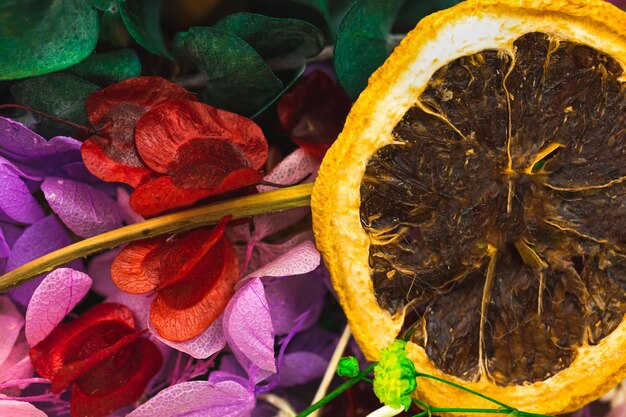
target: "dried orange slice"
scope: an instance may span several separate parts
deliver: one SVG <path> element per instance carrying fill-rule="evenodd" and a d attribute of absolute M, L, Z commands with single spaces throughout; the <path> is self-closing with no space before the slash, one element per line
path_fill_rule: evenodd
<path fill-rule="evenodd" d="M 471 0 L 423 19 L 372 78 L 350 113 L 342 134 L 325 157 L 312 196 L 314 231 L 354 336 L 369 359 L 373 359 L 406 328 L 411 336 L 408 350 L 417 370 L 457 382 L 521 409 L 548 414 L 571 411 L 600 396 L 626 376 L 626 42 L 626 15 L 614 6 L 598 0 Z M 483 399 L 420 378 L 416 395 L 434 406 L 484 407 Z"/>

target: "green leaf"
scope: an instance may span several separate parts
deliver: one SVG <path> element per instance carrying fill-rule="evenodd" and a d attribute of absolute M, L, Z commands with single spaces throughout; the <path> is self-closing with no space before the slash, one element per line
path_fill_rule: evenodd
<path fill-rule="evenodd" d="M 154 54 L 172 59 L 172 56 L 165 45 L 161 31 L 160 23 L 161 17 L 160 13 L 161 7 L 161 0 L 118 0 L 118 4 L 123 22 L 131 36 L 143 47 Z"/>
<path fill-rule="evenodd" d="M 369 77 L 385 60 L 391 52 L 394 46 L 388 42 L 388 36 L 397 13 L 405 0 L 356 0 L 340 25 L 337 35 L 337 40 L 334 52 L 334 64 L 336 73 L 341 84 L 354 100 L 366 86 Z"/>
<path fill-rule="evenodd" d="M 0 3 L 0 80 L 19 79 L 54 72 L 68 67 L 82 60 L 92 52 L 98 39 L 98 15 L 87 0 L 5 0 Z"/>
<path fill-rule="evenodd" d="M 9 88 L 18 103 L 59 117 L 76 123 L 87 124 L 87 116 L 85 110 L 86 99 L 90 94 L 99 89 L 99 87 L 68 73 L 60 72 L 27 79 L 15 83 Z M 43 122 L 41 127 L 45 129 L 55 128 L 53 134 L 66 134 L 74 130 L 59 130 L 59 125 L 50 123 L 45 118 L 35 115 L 36 119 Z"/>
<path fill-rule="evenodd" d="M 238 13 L 228 16 L 213 26 L 215 28 L 235 35 L 247 42 L 265 59 L 280 57 L 289 57 L 304 58 L 313 56 L 318 54 L 324 46 L 324 34 L 311 24 L 297 19 L 275 18 L 253 13 Z"/>
<path fill-rule="evenodd" d="M 138 55 L 134 50 L 128 49 L 122 49 L 109 52 L 94 54 L 78 64 L 68 69 L 71 72 L 81 78 L 92 82 L 100 86 L 104 86 L 122 81 L 126 79 L 141 75 L 141 64 Z"/>
<path fill-rule="evenodd" d="M 103 11 L 107 11 L 116 12 L 117 10 L 117 1 L 115 0 L 90 0 L 92 6 L 99 10 Z"/>
<path fill-rule="evenodd" d="M 332 27 L 327 0 L 257 0 L 251 4 L 253 12 L 273 17 L 282 18 L 292 18 L 305 21 L 313 25 L 322 30 L 331 43 L 334 38 L 334 33 Z M 349 1 L 347 0 L 338 0 L 341 1 Z"/>
<path fill-rule="evenodd" d="M 275 96 L 262 107 L 253 114 L 250 118 L 252 119 L 256 119 L 269 109 L 272 105 L 276 103 L 280 97 L 292 88 L 295 84 L 302 76 L 305 70 L 305 65 L 301 66 L 301 67 L 291 70 L 282 71 L 276 74 L 282 82 L 284 86 Z"/>
<path fill-rule="evenodd" d="M 206 27 L 195 27 L 186 32 L 177 33 L 174 42 L 174 51 L 175 55 L 196 65 L 208 75 L 208 91 L 207 102 L 217 107 L 248 115 L 253 114 L 276 96 L 281 90 L 283 86 L 281 81 L 277 78 L 255 50 L 243 40 L 231 34 L 217 29 Z"/>
<path fill-rule="evenodd" d="M 399 13 L 397 19 L 394 23 L 394 32 L 399 33 L 404 33 L 412 30 L 419 21 L 424 17 L 435 12 L 451 7 L 461 2 L 463 0 L 431 0 L 427 1 L 419 0 L 406 0 Z"/>

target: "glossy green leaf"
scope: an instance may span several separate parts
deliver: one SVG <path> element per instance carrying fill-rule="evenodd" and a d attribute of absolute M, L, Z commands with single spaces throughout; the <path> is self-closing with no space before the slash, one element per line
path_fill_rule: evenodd
<path fill-rule="evenodd" d="M 253 114 L 264 106 L 280 92 L 283 86 L 281 81 L 276 77 L 257 52 L 243 40 L 229 33 L 214 28 L 204 27 L 195 27 L 186 32 L 178 33 L 174 41 L 174 54 L 184 60 L 190 61 L 204 71 L 208 77 L 207 88 L 208 86 L 207 102 L 217 107 L 247 115 Z"/>
<path fill-rule="evenodd" d="M 334 54 L 334 64 L 336 73 L 341 84 L 354 100 L 366 86 L 369 77 L 385 60 L 391 52 L 394 46 L 388 40 L 391 27 L 404 0 L 356 0 L 339 27 Z"/>
<path fill-rule="evenodd" d="M 96 11 L 87 0 L 5 0 L 0 3 L 0 80 L 19 79 L 54 72 L 68 67 L 82 60 L 92 52 L 98 39 L 98 16 Z"/>
<path fill-rule="evenodd" d="M 122 81 L 126 79 L 141 75 L 141 64 L 138 55 L 134 50 L 128 49 L 123 49 L 114 51 L 95 54 L 67 70 L 81 78 L 92 82 L 100 86 L 104 86 Z"/>
<path fill-rule="evenodd" d="M 318 54 L 324 46 L 324 36 L 322 32 L 311 24 L 297 19 L 275 18 L 253 13 L 239 13 L 228 16 L 216 24 L 214 28 L 234 34 L 248 43 L 265 59 L 280 57 L 289 57 L 304 58 L 313 56 Z"/>
<path fill-rule="evenodd" d="M 116 12 L 118 7 L 117 6 L 117 0 L 90 0 L 92 6 L 99 10 L 103 11 L 107 11 Z"/>
<path fill-rule="evenodd" d="M 279 18 L 291 18 L 305 21 L 319 28 L 325 35 L 330 43 L 334 38 L 334 32 L 331 25 L 331 19 L 327 0 L 257 0 L 251 3 L 251 11 L 264 15 Z M 338 0 L 341 1 L 350 1 L 348 0 Z"/>
<path fill-rule="evenodd" d="M 82 125 L 87 123 L 87 116 L 85 110 L 85 105 L 88 95 L 100 88 L 95 85 L 66 72 L 59 72 L 19 81 L 12 85 L 10 90 L 18 103 L 59 117 Z M 41 121 L 44 129 L 54 128 L 53 134 L 66 134 L 74 132 L 51 122 L 35 114 L 36 119 Z"/>
<path fill-rule="evenodd" d="M 160 25 L 161 17 L 160 13 L 161 7 L 161 0 L 118 0 L 118 4 L 123 22 L 131 36 L 143 47 L 154 54 L 166 57 L 171 59 L 172 57 L 165 45 L 162 34 Z"/>

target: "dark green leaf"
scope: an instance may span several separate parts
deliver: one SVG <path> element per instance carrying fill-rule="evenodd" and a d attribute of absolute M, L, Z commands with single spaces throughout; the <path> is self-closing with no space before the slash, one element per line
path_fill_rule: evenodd
<path fill-rule="evenodd" d="M 216 24 L 215 28 L 235 35 L 247 42 L 265 59 L 279 57 L 287 57 L 304 58 L 316 55 L 321 51 L 324 45 L 324 35 L 314 26 L 306 22 L 297 19 L 275 18 L 253 13 L 239 13 L 228 16 Z"/>
<path fill-rule="evenodd" d="M 18 103 L 59 117 L 80 124 L 87 124 L 85 105 L 88 95 L 100 88 L 89 82 L 67 73 L 60 72 L 32 78 L 17 82 L 10 89 Z M 52 126 L 56 128 L 55 134 L 68 134 L 68 130 L 59 130 L 58 124 L 51 125 L 46 119 L 35 116 L 37 120 L 41 120 L 44 128 Z"/>
<path fill-rule="evenodd" d="M 397 19 L 394 23 L 393 27 L 395 33 L 405 33 L 413 29 L 418 22 L 424 17 L 437 11 L 451 7 L 463 0 L 431 0 L 427 1 L 419 0 L 406 0 L 399 13 Z"/>
<path fill-rule="evenodd" d="M 174 53 L 182 59 L 192 62 L 205 72 L 208 77 L 208 93 L 207 102 L 221 108 L 248 115 L 253 114 L 274 98 L 281 90 L 283 86 L 281 81 L 275 76 L 256 51 L 243 40 L 229 33 L 212 28 L 204 27 L 195 27 L 186 32 L 178 33 L 174 41 Z"/>
<path fill-rule="evenodd" d="M 106 11 L 101 14 L 100 21 L 100 30 L 99 39 L 118 47 L 126 48 L 128 45 L 130 40 L 130 36 L 123 22 L 118 9 L 115 11 Z"/>
<path fill-rule="evenodd" d="M 264 0 L 262 1 L 256 1 L 251 4 L 253 11 L 263 15 L 280 18 L 292 18 L 305 21 L 321 29 L 331 43 L 334 38 L 334 31 L 332 30 L 331 19 L 329 15 L 327 0 Z"/>
<path fill-rule="evenodd" d="M 109 52 L 94 54 L 78 64 L 68 69 L 71 72 L 79 77 L 99 85 L 104 86 L 122 81 L 126 79 L 141 75 L 141 64 L 138 55 L 134 50 L 128 49 L 123 49 Z"/>
<path fill-rule="evenodd" d="M 337 40 L 334 52 L 334 64 L 336 73 L 341 84 L 354 100 L 366 86 L 369 77 L 385 60 L 391 52 L 394 46 L 388 42 L 389 31 L 404 0 L 356 0 L 340 25 L 337 35 Z"/>
<path fill-rule="evenodd" d="M 98 15 L 87 0 L 5 0 L 0 3 L 0 80 L 16 79 L 54 72 L 68 67 L 82 60 L 92 52 L 98 39 Z"/>
<path fill-rule="evenodd" d="M 160 25 L 161 15 L 160 16 L 161 4 L 161 0 L 118 0 L 118 5 L 120 9 L 120 13 L 126 27 L 131 36 L 143 47 L 154 54 L 169 58 L 173 58 L 164 43 Z"/>
<path fill-rule="evenodd" d="M 284 87 L 278 94 L 261 108 L 250 118 L 255 119 L 258 117 L 271 107 L 281 96 L 291 89 L 294 85 L 303 75 L 305 70 L 305 66 L 289 71 L 284 71 L 278 74 L 277 74 L 283 83 Z"/>

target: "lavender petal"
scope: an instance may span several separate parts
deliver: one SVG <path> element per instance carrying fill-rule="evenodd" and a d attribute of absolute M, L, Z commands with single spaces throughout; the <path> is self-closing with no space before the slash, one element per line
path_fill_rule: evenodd
<path fill-rule="evenodd" d="M 284 355 L 282 363 L 280 365 L 280 377 L 279 386 L 288 387 L 303 384 L 321 378 L 324 374 L 328 366 L 328 361 L 320 356 L 311 352 L 301 351 Z"/>
<path fill-rule="evenodd" d="M 4 296 L 0 296 L 0 364 L 3 364 L 13 349 L 21 330 L 24 325 L 24 319 L 16 307 L 8 297 Z"/>
<path fill-rule="evenodd" d="M 0 211 L 9 219 L 18 223 L 31 224 L 39 220 L 45 216 L 43 210 L 32 195 L 28 187 L 15 171 L 5 164 L 0 164 Z"/>

